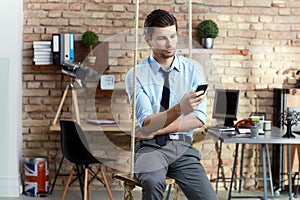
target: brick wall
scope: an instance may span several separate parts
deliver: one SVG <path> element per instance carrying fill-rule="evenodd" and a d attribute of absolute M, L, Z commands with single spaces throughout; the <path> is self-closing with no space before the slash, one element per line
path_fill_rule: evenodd
<path fill-rule="evenodd" d="M 222 0 L 198 0 L 193 3 L 193 36 L 196 43 L 200 40 L 196 37 L 196 26 L 202 19 L 212 19 L 216 21 L 220 30 L 219 35 L 215 40 L 214 48 L 249 49 L 249 54 L 245 56 L 241 55 L 216 54 L 208 55 L 192 55 L 196 59 L 202 63 L 210 86 L 208 106 L 208 114 L 211 115 L 213 99 L 212 89 L 222 87 L 242 90 L 238 119 L 246 118 L 251 112 L 266 112 L 268 120 L 272 118 L 273 88 L 288 87 L 294 87 L 295 82 L 294 73 L 299 67 L 300 37 L 299 32 L 300 2 L 284 0 Z M 100 40 L 109 42 L 109 69 L 106 73 L 114 74 L 116 78 L 116 88 L 120 89 L 124 88 L 124 80 L 125 74 L 134 63 L 133 59 L 135 16 L 135 1 L 123 0 L 24 0 L 23 85 L 23 156 L 39 155 L 48 157 L 50 165 L 50 182 L 53 178 L 55 165 L 59 162 L 61 156 L 60 147 L 60 132 L 50 132 L 50 126 L 56 112 L 66 85 L 70 82 L 69 77 L 62 74 L 59 68 L 48 68 L 32 69 L 32 62 L 33 53 L 32 41 L 39 40 L 51 40 L 52 33 L 62 33 L 75 32 L 75 40 L 80 40 L 83 32 L 89 29 L 95 31 L 99 36 Z M 79 107 L 82 120 L 94 115 L 100 118 L 130 120 L 130 110 L 126 96 L 122 90 L 115 90 L 112 94 L 95 92 L 88 99 L 84 90 L 76 85 L 79 96 Z M 186 37 L 188 33 L 188 9 L 186 1 L 162 1 L 153 0 L 149 1 L 140 1 L 140 28 L 147 13 L 156 8 L 166 9 L 174 13 L 178 20 L 180 35 Z M 104 145 L 101 134 L 98 139 L 94 139 L 88 136 L 93 143 L 93 150 L 100 154 L 120 154 L 125 158 L 115 163 L 117 169 L 106 168 L 110 174 L 120 170 L 129 170 L 130 154 L 126 149 L 128 145 L 128 137 L 117 137 L 112 138 L 119 144 L 100 148 Z M 198 147 L 205 152 L 202 161 L 207 171 L 209 178 L 213 181 L 216 176 L 216 169 L 217 157 L 213 142 L 208 139 Z M 247 167 L 246 172 L 258 170 L 254 166 L 256 160 L 260 157 L 255 150 L 260 150 L 252 146 L 247 149 Z M 234 147 L 228 144 L 225 153 L 224 165 L 225 174 L 229 173 L 231 166 Z M 70 93 L 64 103 L 62 118 L 74 118 Z M 141 37 L 139 60 L 147 56 L 149 52 Z M 66 179 L 60 178 L 57 183 L 57 187 L 62 187 Z M 119 182 L 109 179 L 113 186 L 119 186 Z M 249 182 L 244 187 L 255 187 L 255 183 Z M 62 170 L 67 171 L 71 166 L 66 163 Z M 180 42 L 184 46 L 184 39 Z M 253 176 L 247 172 L 246 176 Z M 93 90 L 98 86 L 92 86 Z"/>

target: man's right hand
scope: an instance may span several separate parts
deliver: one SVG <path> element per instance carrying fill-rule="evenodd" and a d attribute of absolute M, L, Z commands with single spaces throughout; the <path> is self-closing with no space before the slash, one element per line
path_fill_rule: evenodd
<path fill-rule="evenodd" d="M 190 114 L 188 113 L 192 112 L 197 109 L 199 105 L 203 100 L 206 96 L 206 91 L 204 94 L 203 91 L 199 91 L 197 92 L 190 92 L 185 94 L 180 101 L 180 104 L 181 114 Z"/>
<path fill-rule="evenodd" d="M 139 125 L 138 124 L 135 128 L 135 135 L 136 141 L 148 140 L 153 139 L 155 135 L 153 134 L 155 133 L 147 133 L 141 129 Z"/>

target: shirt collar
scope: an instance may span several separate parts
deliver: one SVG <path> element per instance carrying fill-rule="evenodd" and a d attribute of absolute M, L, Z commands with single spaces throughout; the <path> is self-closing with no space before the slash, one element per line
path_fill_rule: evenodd
<path fill-rule="evenodd" d="M 152 54 L 150 57 L 149 55 L 148 61 L 152 69 L 155 73 L 156 74 L 159 70 L 161 67 L 161 66 L 154 58 Z M 176 70 L 176 71 L 180 71 L 180 67 L 178 57 L 178 55 L 175 55 L 175 57 L 171 67 L 169 71 Z"/>

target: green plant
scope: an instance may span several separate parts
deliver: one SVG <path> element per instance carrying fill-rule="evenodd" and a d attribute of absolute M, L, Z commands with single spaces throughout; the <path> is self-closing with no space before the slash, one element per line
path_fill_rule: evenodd
<path fill-rule="evenodd" d="M 201 38 L 216 38 L 218 36 L 219 30 L 217 25 L 214 21 L 210 20 L 203 20 L 203 21 L 199 23 L 198 28 L 198 36 Z"/>
<path fill-rule="evenodd" d="M 90 53 L 92 57 L 93 55 L 93 46 L 95 46 L 98 42 L 98 36 L 95 32 L 91 31 L 87 31 L 83 33 L 82 38 L 82 43 L 90 48 Z"/>

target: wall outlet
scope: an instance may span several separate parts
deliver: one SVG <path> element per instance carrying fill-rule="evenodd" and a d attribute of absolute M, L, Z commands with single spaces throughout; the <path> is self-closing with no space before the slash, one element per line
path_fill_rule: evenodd
<path fill-rule="evenodd" d="M 110 90 L 114 89 L 114 83 L 115 79 L 114 75 L 102 75 L 100 79 L 100 88 L 103 90 Z"/>

